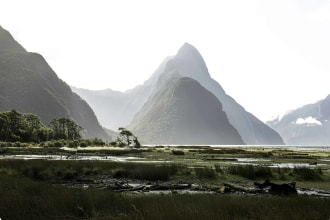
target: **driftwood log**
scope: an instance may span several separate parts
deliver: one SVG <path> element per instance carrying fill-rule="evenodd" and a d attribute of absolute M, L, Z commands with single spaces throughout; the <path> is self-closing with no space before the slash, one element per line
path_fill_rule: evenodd
<path fill-rule="evenodd" d="M 268 190 L 270 194 L 279 195 L 286 195 L 284 196 L 293 195 L 297 195 L 296 184 L 295 182 L 280 184 L 272 183 L 271 181 L 267 180 L 266 180 L 262 183 L 255 182 L 254 184 L 255 186 L 256 187 L 260 189 L 269 188 L 269 190 Z"/>
<path fill-rule="evenodd" d="M 253 193 L 251 194 L 260 193 L 264 193 L 265 191 L 261 189 L 251 188 L 241 186 L 234 184 L 228 183 L 224 183 L 224 186 L 229 188 L 231 192 L 232 191 L 235 191 L 247 193 Z"/>

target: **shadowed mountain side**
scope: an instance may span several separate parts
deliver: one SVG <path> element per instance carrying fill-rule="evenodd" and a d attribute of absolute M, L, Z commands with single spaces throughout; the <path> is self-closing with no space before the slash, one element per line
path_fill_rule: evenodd
<path fill-rule="evenodd" d="M 205 63 L 202 57 L 195 47 L 194 47 L 186 42 L 180 49 L 174 58 L 168 61 L 168 71 L 175 70 L 180 75 L 186 77 L 190 77 L 196 80 L 204 87 L 215 95 L 223 105 L 223 110 L 227 115 L 229 121 L 237 130 L 246 144 L 285 144 L 278 133 L 262 122 L 253 115 L 248 112 L 231 97 L 227 95 L 219 83 L 211 78 Z"/>
<path fill-rule="evenodd" d="M 87 103 L 76 94 L 72 92 L 69 86 L 64 82 L 58 78 L 56 74 L 41 55 L 27 52 L 13 39 L 9 33 L 0 28 L 0 106 L 0 111 L 15 109 L 18 111 L 37 114 L 41 118 L 42 122 L 48 125 L 51 120 L 57 117 L 65 117 L 75 120 L 81 126 L 86 129 L 84 136 L 88 138 L 98 137 L 101 138 L 109 138 L 99 124 L 94 113 Z M 1 46 L 4 44 L 11 45 L 6 47 Z"/>
<path fill-rule="evenodd" d="M 330 143 L 330 95 L 324 99 L 313 104 L 309 104 L 297 109 L 292 111 L 284 116 L 280 119 L 276 119 L 272 121 L 267 122 L 269 126 L 270 126 L 278 132 L 279 132 L 287 144 L 296 145 L 329 145 Z"/>
<path fill-rule="evenodd" d="M 133 120 L 132 129 L 133 133 L 140 137 L 140 139 L 149 144 L 193 144 L 197 145 L 210 144 L 244 144 L 236 129 L 231 126 L 225 114 L 222 110 L 222 105 L 215 96 L 204 88 L 195 80 L 186 77 L 182 78 L 176 75 L 172 75 L 167 80 L 153 97 L 150 98 Z"/>

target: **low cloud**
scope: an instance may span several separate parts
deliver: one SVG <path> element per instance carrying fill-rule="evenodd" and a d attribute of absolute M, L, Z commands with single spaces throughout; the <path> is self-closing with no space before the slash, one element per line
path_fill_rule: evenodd
<path fill-rule="evenodd" d="M 310 116 L 311 117 L 303 118 L 299 118 L 296 120 L 295 124 L 300 125 L 314 126 L 318 126 L 316 125 L 322 126 L 322 123 L 315 118 L 314 118 Z"/>

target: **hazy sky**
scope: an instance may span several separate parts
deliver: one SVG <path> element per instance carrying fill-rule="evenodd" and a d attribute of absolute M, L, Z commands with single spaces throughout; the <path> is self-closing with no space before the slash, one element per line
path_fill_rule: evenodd
<path fill-rule="evenodd" d="M 144 82 L 153 72 L 166 56 L 174 55 L 184 42 L 188 42 L 196 47 L 205 59 L 211 76 L 221 84 L 227 93 L 235 99 L 247 110 L 263 120 L 303 105 L 325 98 L 330 92 L 330 0 L 174 0 L 119 0 L 60 0 L 54 1 L 38 0 L 0 0 L 0 25 L 11 32 L 15 38 L 29 51 L 42 54 L 61 79 L 72 85 L 84 88 L 97 89 L 109 88 L 124 91 Z"/>

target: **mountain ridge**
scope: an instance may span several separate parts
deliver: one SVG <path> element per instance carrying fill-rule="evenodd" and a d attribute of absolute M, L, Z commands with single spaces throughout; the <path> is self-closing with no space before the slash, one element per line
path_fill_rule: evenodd
<path fill-rule="evenodd" d="M 327 96 L 327 97 L 321 100 L 311 104 L 307 104 L 296 109 L 291 111 L 282 117 L 267 122 L 268 125 L 281 134 L 281 135 L 287 144 L 296 145 L 330 145 L 330 95 Z"/>
<path fill-rule="evenodd" d="M 63 117 L 72 119 L 85 129 L 83 136 L 89 138 L 97 137 L 105 139 L 109 139 L 97 120 L 95 114 L 87 103 L 79 96 L 72 92 L 71 88 L 62 80 L 60 79 L 46 61 L 40 54 L 28 52 L 14 39 L 10 33 L 1 27 L 0 30 L 0 110 L 4 111 L 14 109 L 21 112 L 33 113 L 39 116 L 44 124 L 48 124 L 53 119 L 57 117 Z M 3 46 L 6 42 L 7 46 Z"/>

